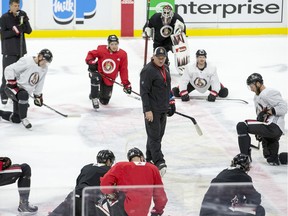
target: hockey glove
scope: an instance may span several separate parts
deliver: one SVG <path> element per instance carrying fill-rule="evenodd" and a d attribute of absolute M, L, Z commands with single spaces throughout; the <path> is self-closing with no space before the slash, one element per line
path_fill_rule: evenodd
<path fill-rule="evenodd" d="M 41 107 L 43 104 L 43 99 L 42 94 L 38 95 L 34 95 L 34 104 L 37 106 Z"/>
<path fill-rule="evenodd" d="M 255 137 L 258 142 L 262 142 L 262 137 L 260 135 L 256 134 L 255 133 Z"/>
<path fill-rule="evenodd" d="M 15 79 L 13 80 L 7 80 L 7 82 L 6 86 L 10 88 L 10 89 L 14 89 L 18 87 L 17 85 L 17 81 Z"/>
<path fill-rule="evenodd" d="M 4 170 L 10 167 L 12 163 L 11 159 L 7 157 L 0 157 L 0 166 L 2 161 L 2 170 Z M 1 171 L 1 166 L 0 169 Z"/>
<path fill-rule="evenodd" d="M 262 122 L 264 122 L 267 118 L 269 114 L 266 112 L 268 111 L 267 108 L 264 108 L 257 116 L 257 121 Z"/>
<path fill-rule="evenodd" d="M 97 71 L 97 64 L 89 64 L 88 71 L 92 73 L 98 72 Z"/>
<path fill-rule="evenodd" d="M 125 85 L 124 86 L 123 91 L 127 94 L 131 94 L 132 90 L 131 84 L 130 83 Z"/>
<path fill-rule="evenodd" d="M 161 216 L 162 215 L 164 211 L 162 209 L 162 212 L 157 212 L 155 208 L 154 207 L 151 211 L 151 216 Z"/>
<path fill-rule="evenodd" d="M 180 92 L 181 100 L 186 102 L 187 101 L 191 100 L 190 99 L 189 95 L 187 90 L 184 90 Z"/>
<path fill-rule="evenodd" d="M 211 92 L 210 90 L 210 93 L 207 98 L 208 101 L 211 102 L 215 102 L 216 98 L 218 95 L 218 93 L 217 92 L 212 90 Z"/>
<path fill-rule="evenodd" d="M 152 29 L 150 27 L 146 27 L 144 31 L 147 36 L 148 37 L 152 37 Z"/>
<path fill-rule="evenodd" d="M 169 117 L 173 116 L 176 110 L 175 101 L 176 100 L 172 99 L 169 101 L 169 106 L 167 114 Z"/>

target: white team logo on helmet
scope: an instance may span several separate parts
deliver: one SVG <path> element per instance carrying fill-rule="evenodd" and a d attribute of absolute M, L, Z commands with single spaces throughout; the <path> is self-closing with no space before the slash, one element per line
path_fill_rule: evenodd
<path fill-rule="evenodd" d="M 103 61 L 102 64 L 103 71 L 108 74 L 114 73 L 112 72 L 114 71 L 116 67 L 116 62 L 115 64 L 114 60 L 110 59 L 107 59 Z"/>
<path fill-rule="evenodd" d="M 198 77 L 194 80 L 194 83 L 197 87 L 202 88 L 206 87 L 207 83 L 207 81 L 205 79 Z"/>

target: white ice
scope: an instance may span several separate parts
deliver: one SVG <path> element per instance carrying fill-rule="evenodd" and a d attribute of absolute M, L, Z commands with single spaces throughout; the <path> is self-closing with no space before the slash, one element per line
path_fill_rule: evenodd
<path fill-rule="evenodd" d="M 73 188 L 80 170 L 84 165 L 95 161 L 96 153 L 102 149 L 110 149 L 115 153 L 117 162 L 126 160 L 126 151 L 135 146 L 145 151 L 146 137 L 141 102 L 126 95 L 118 85 L 114 85 L 113 94 L 109 105 L 100 107 L 98 112 L 94 110 L 88 97 L 90 89 L 87 67 L 84 60 L 88 51 L 94 49 L 101 44 L 106 44 L 106 39 L 27 39 L 28 55 L 35 55 L 43 48 L 48 48 L 53 52 L 54 58 L 49 70 L 43 91 L 44 103 L 65 114 L 82 114 L 77 118 L 65 118 L 44 107 L 36 107 L 31 100 L 28 117 L 33 126 L 31 130 L 27 130 L 23 126 L 0 120 L 0 155 L 10 157 L 14 163 L 29 163 L 32 168 L 32 180 L 30 202 L 39 206 L 39 211 L 43 216 L 55 208 Z M 253 72 L 262 73 L 266 86 L 280 90 L 284 99 L 288 98 L 287 86 L 288 80 L 288 36 L 259 36 L 257 37 L 189 37 L 191 60 L 195 61 L 195 53 L 197 49 L 206 49 L 208 60 L 217 66 L 220 80 L 229 90 L 229 98 L 237 98 L 247 100 L 249 104 L 233 101 L 218 101 L 211 103 L 206 101 L 192 100 L 186 103 L 176 100 L 177 111 L 194 117 L 203 131 L 203 136 L 198 136 L 192 121 L 176 114 L 168 120 L 162 148 L 168 167 L 167 172 L 163 179 L 169 200 L 164 215 L 178 216 L 185 215 L 198 215 L 202 199 L 212 178 L 229 165 L 231 160 L 239 151 L 237 141 L 236 124 L 240 121 L 255 117 L 253 102 L 253 93 L 246 86 L 246 78 Z M 271 166 L 267 164 L 260 149 L 252 152 L 253 160 L 251 172 L 255 187 L 263 196 L 263 204 L 269 216 L 287 216 L 287 165 Z M 139 74 L 143 66 L 144 42 L 141 38 L 120 38 L 120 47 L 128 53 L 129 67 L 129 77 L 134 91 L 139 93 Z M 7 216 L 17 208 L 18 203 L 17 184 L 0 187 L 0 216 Z M 174 67 L 174 58 L 170 52 L 172 80 L 172 86 L 176 86 L 180 77 Z M 280 152 L 287 151 L 287 134 L 280 139 Z M 11 100 L 6 106 L 0 105 L 1 110 L 12 110 Z M 150 40 L 148 54 L 150 58 L 152 51 L 152 43 Z M 194 92 L 190 95 L 200 95 Z M 255 145 L 256 140 L 252 139 Z"/>

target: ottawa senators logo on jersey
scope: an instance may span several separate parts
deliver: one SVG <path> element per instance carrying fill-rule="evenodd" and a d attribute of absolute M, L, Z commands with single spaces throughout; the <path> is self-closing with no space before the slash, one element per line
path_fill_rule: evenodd
<path fill-rule="evenodd" d="M 173 32 L 173 28 L 172 27 L 168 25 L 164 25 L 160 30 L 160 33 L 162 37 L 166 38 L 170 36 Z"/>
<path fill-rule="evenodd" d="M 102 64 L 103 72 L 107 73 L 108 74 L 109 74 L 113 73 L 116 67 L 116 62 L 115 64 L 114 60 L 110 59 L 107 59 L 103 61 Z"/>
<path fill-rule="evenodd" d="M 197 87 L 202 88 L 203 88 L 207 85 L 207 81 L 206 80 L 199 77 L 197 77 L 194 81 L 194 83 Z"/>
<path fill-rule="evenodd" d="M 37 72 L 35 72 L 30 75 L 32 76 L 30 76 L 28 81 L 31 86 L 32 86 L 36 85 L 39 81 L 40 77 L 39 78 L 39 73 Z"/>

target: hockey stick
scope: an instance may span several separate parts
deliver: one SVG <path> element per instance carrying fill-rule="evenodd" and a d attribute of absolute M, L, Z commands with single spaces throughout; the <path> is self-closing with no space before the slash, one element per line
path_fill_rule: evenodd
<path fill-rule="evenodd" d="M 217 100 L 228 100 L 232 101 L 241 102 L 246 104 L 250 104 L 248 102 L 242 99 L 227 98 L 223 98 L 217 97 L 216 101 Z M 202 100 L 206 100 L 208 99 L 204 96 L 190 96 L 190 99 Z"/>
<path fill-rule="evenodd" d="M 24 32 L 21 32 L 20 35 L 20 58 L 23 57 L 23 44 L 24 36 Z M 22 15 L 20 18 L 20 25 L 23 25 L 23 21 L 24 17 Z"/>
<path fill-rule="evenodd" d="M 181 113 L 176 111 L 174 112 L 179 115 L 187 118 L 191 120 L 193 123 L 199 136 L 202 136 L 203 134 L 201 129 L 197 123 L 195 119 L 195 118 L 192 117 Z"/>
<path fill-rule="evenodd" d="M 258 146 L 251 144 L 250 145 L 251 147 L 256 149 L 259 150 L 260 148 L 260 142 L 258 142 Z"/>
<path fill-rule="evenodd" d="M 145 33 L 145 41 L 144 56 L 144 63 L 143 67 L 146 65 L 147 61 L 148 44 L 148 36 L 146 32 Z M 146 26 L 148 25 L 149 19 L 150 4 L 150 0 L 147 0 L 146 16 Z"/>

